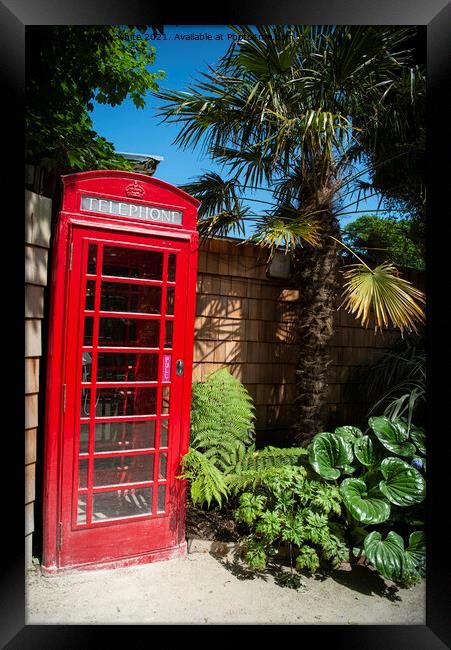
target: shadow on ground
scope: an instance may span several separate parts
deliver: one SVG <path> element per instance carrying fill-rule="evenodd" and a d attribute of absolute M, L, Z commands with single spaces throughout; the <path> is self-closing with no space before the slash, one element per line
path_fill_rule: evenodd
<path fill-rule="evenodd" d="M 295 589 L 297 591 L 306 591 L 306 586 L 301 575 L 295 571 L 288 570 L 282 564 L 270 562 L 264 570 L 252 569 L 246 567 L 243 563 L 238 554 L 234 555 L 232 560 L 219 553 L 209 552 L 220 564 L 239 580 L 253 580 L 258 578 L 268 583 L 269 575 L 273 577 L 275 584 L 282 587 Z"/>
<path fill-rule="evenodd" d="M 353 564 L 346 569 L 341 569 L 329 571 L 320 571 L 312 577 L 318 581 L 331 579 L 353 591 L 369 596 L 373 595 L 385 598 L 392 602 L 401 601 L 396 585 L 388 585 L 378 573 L 365 566 Z M 254 570 L 246 567 L 238 555 L 234 554 L 232 559 L 215 552 L 209 553 L 225 568 L 239 580 L 253 580 L 257 578 L 267 582 L 269 575 L 273 577 L 275 584 L 281 587 L 291 588 L 300 591 L 305 591 L 307 587 L 302 578 L 302 574 L 289 570 L 289 564 L 285 562 L 276 563 L 272 562 L 268 564 L 265 570 Z"/>
<path fill-rule="evenodd" d="M 376 595 L 386 598 L 392 602 L 401 601 L 401 598 L 398 593 L 398 588 L 394 585 L 388 585 L 380 575 L 366 566 L 353 564 L 349 570 L 336 570 L 327 575 L 340 584 L 352 590 L 365 595 Z"/>

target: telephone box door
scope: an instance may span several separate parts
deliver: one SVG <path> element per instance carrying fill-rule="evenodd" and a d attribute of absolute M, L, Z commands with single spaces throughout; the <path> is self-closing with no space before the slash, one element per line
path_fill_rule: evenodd
<path fill-rule="evenodd" d="M 73 230 L 67 309 L 64 402 L 61 478 L 60 566 L 79 565 L 141 555 L 161 549 L 174 548 L 179 543 L 177 471 L 180 458 L 181 410 L 187 288 L 188 242 L 173 240 L 168 248 L 168 241 L 154 236 L 108 233 L 74 225 Z"/>

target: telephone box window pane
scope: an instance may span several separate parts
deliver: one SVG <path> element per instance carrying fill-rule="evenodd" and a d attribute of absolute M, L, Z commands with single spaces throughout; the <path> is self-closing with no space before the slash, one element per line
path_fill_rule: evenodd
<path fill-rule="evenodd" d="M 86 488 L 87 486 L 88 464 L 88 460 L 82 460 L 80 461 L 79 462 L 79 488 Z"/>
<path fill-rule="evenodd" d="M 92 363 L 92 357 L 91 353 L 87 352 L 82 352 L 82 382 L 86 383 L 90 383 L 92 379 L 91 373 Z"/>
<path fill-rule="evenodd" d="M 88 453 L 89 449 L 89 424 L 81 424 L 80 427 L 80 437 L 79 452 L 82 453 Z"/>
<path fill-rule="evenodd" d="M 86 511 L 87 499 L 86 495 L 79 495 L 78 497 L 77 512 L 77 524 L 86 524 Z"/>
<path fill-rule="evenodd" d="M 126 312 L 156 314 L 161 313 L 161 295 L 162 291 L 161 287 L 135 284 L 129 284 L 109 282 L 102 282 L 101 301 L 100 307 L 101 311 L 118 312 Z"/>
<path fill-rule="evenodd" d="M 158 478 L 162 480 L 166 479 L 167 477 L 167 454 L 163 453 L 165 454 L 160 454 L 159 461 L 159 471 Z"/>
<path fill-rule="evenodd" d="M 164 485 L 160 486 L 158 486 L 158 499 L 157 512 L 164 512 L 165 510 L 166 487 L 165 485 Z"/>
<path fill-rule="evenodd" d="M 173 326 L 173 322 L 168 320 L 166 322 L 166 333 L 164 345 L 165 348 L 172 348 L 172 342 Z"/>
<path fill-rule="evenodd" d="M 130 450 L 154 448 L 155 440 L 155 420 L 146 420 L 148 421 L 127 422 L 95 423 L 95 452 L 110 452 L 123 450 L 126 451 Z"/>
<path fill-rule="evenodd" d="M 176 264 L 176 255 L 174 254 L 169 254 L 168 259 L 168 281 L 170 282 L 174 282 L 175 280 Z"/>
<path fill-rule="evenodd" d="M 96 417 L 112 417 L 130 415 L 152 415 L 156 414 L 156 406 L 157 388 L 121 388 L 118 387 L 114 388 L 97 388 L 96 399 Z"/>
<path fill-rule="evenodd" d="M 163 253 L 152 251 L 112 246 L 104 246 L 103 253 L 103 261 L 102 274 L 110 276 L 160 280 L 162 279 L 163 262 Z"/>
<path fill-rule="evenodd" d="M 119 318 L 100 318 L 99 333 L 99 346 L 142 347 L 158 347 L 159 343 L 159 334 L 160 324 L 158 320 L 133 319 Z M 86 342 L 85 345 L 90 345 Z"/>
<path fill-rule="evenodd" d="M 84 346 L 92 346 L 93 324 L 93 317 L 89 316 L 85 316 L 84 329 Z"/>
<path fill-rule="evenodd" d="M 147 487 L 145 488 L 130 489 L 107 492 L 102 492 L 93 494 L 93 508 L 92 519 L 94 522 L 112 519 L 131 517 L 139 515 L 152 513 L 152 499 L 153 487 Z"/>
<path fill-rule="evenodd" d="M 166 419 L 162 419 L 160 425 L 160 447 L 167 447 L 168 445 L 168 431 L 169 421 Z"/>
<path fill-rule="evenodd" d="M 87 388 L 82 388 L 81 393 L 80 416 L 80 417 L 85 418 L 90 416 L 91 394 L 91 389 Z"/>
<path fill-rule="evenodd" d="M 88 310 L 94 310 L 95 289 L 96 283 L 94 280 L 89 280 L 87 281 L 86 292 L 86 296 L 85 309 Z"/>
<path fill-rule="evenodd" d="M 170 387 L 165 385 L 162 389 L 162 406 L 161 413 L 163 414 L 167 414 L 169 413 L 170 391 Z"/>
<path fill-rule="evenodd" d="M 148 482 L 153 482 L 154 454 L 149 455 L 119 456 L 111 458 L 94 458 L 94 465 L 93 483 L 94 487 L 121 484 Z"/>
<path fill-rule="evenodd" d="M 158 374 L 158 356 L 154 354 L 118 353 L 98 353 L 97 381 L 156 381 Z"/>
<path fill-rule="evenodd" d="M 174 313 L 174 288 L 169 288 L 168 287 L 167 292 L 167 293 L 166 314 L 171 315 L 175 314 Z"/>
<path fill-rule="evenodd" d="M 90 274 L 96 274 L 97 254 L 97 244 L 89 244 L 88 251 L 88 268 L 87 272 Z"/>

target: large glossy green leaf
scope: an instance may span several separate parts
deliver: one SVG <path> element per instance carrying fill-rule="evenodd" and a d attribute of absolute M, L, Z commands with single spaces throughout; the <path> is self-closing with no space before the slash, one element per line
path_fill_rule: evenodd
<path fill-rule="evenodd" d="M 374 417 L 369 419 L 369 424 L 382 445 L 391 452 L 403 456 L 413 456 L 416 452 L 416 448 L 412 443 L 408 441 L 408 431 L 407 424 L 400 420 L 392 421 L 384 416 Z"/>
<path fill-rule="evenodd" d="M 334 432 L 337 435 L 341 437 L 348 442 L 353 443 L 364 435 L 359 428 L 352 426 L 343 426 L 335 429 Z"/>
<path fill-rule="evenodd" d="M 354 453 L 356 457 L 363 465 L 371 470 L 372 469 L 377 468 L 383 457 L 383 454 L 376 439 L 376 444 L 370 436 L 365 435 L 355 441 L 354 446 Z"/>
<path fill-rule="evenodd" d="M 363 523 L 372 524 L 376 524 L 385 521 L 389 518 L 391 508 L 389 502 L 382 498 L 368 496 L 368 489 L 364 480 L 355 478 L 344 479 L 340 486 L 340 492 L 342 496 L 345 507 L 356 520 Z"/>
<path fill-rule="evenodd" d="M 389 501 L 394 504 L 400 506 L 409 506 L 413 504 L 422 502 L 425 497 L 426 486 L 423 478 L 417 470 L 404 461 L 398 458 L 388 457 L 382 462 L 380 468 L 385 480 L 381 481 L 379 485 L 380 490 Z"/>
<path fill-rule="evenodd" d="M 424 430 L 420 427 L 412 426 L 410 433 L 410 438 L 416 446 L 418 450 L 421 454 L 426 454 L 426 443 L 425 445 L 426 438 Z"/>
<path fill-rule="evenodd" d="M 384 577 L 390 580 L 395 581 L 400 580 L 403 572 L 404 550 L 404 543 L 402 538 L 396 533 L 392 531 L 388 533 L 385 540 L 382 540 L 381 534 L 377 531 L 374 531 L 365 538 L 364 545 L 365 554 L 369 561 L 379 572 Z"/>
<path fill-rule="evenodd" d="M 409 567 L 413 567 L 414 571 L 417 571 L 420 575 L 424 575 L 425 571 L 426 547 L 426 542 L 425 533 L 422 531 L 414 531 L 409 538 L 409 544 L 405 550 L 405 564 Z"/>
<path fill-rule="evenodd" d="M 309 446 L 309 460 L 314 470 L 324 478 L 330 480 L 336 479 L 342 474 L 342 469 L 350 465 L 353 459 L 353 453 L 351 444 L 339 436 L 328 432 L 317 434 Z"/>

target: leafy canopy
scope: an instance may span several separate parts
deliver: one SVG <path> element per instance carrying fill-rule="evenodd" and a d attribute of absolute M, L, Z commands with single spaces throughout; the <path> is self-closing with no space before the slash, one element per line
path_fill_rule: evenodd
<path fill-rule="evenodd" d="M 26 29 L 26 153 L 28 161 L 48 167 L 67 167 L 77 170 L 86 170 L 102 168 L 130 168 L 129 162 L 115 154 L 113 145 L 94 131 L 90 114 L 95 102 L 117 106 L 129 97 L 137 108 L 144 108 L 146 92 L 158 89 L 157 81 L 165 76 L 162 71 L 152 72 L 148 69 L 155 61 L 155 49 L 145 36 L 146 26 L 33 26 Z"/>
<path fill-rule="evenodd" d="M 362 115 L 356 115 L 354 122 L 357 127 L 365 126 L 361 133 L 360 143 L 368 159 L 370 170 L 370 183 L 360 182 L 361 190 L 381 192 L 385 199 L 386 208 L 395 209 L 406 209 L 410 219 L 420 228 L 424 225 L 426 201 L 426 91 L 425 56 L 421 52 L 421 35 L 418 31 L 411 41 L 414 55 L 411 66 L 401 69 L 399 74 L 377 115 L 377 122 L 366 120 L 362 110 Z"/>
<path fill-rule="evenodd" d="M 174 142 L 184 148 L 201 146 L 224 167 L 229 179 L 218 184 L 218 202 L 210 200 L 201 207 L 200 216 L 207 218 L 217 214 L 222 204 L 226 208 L 231 199 L 263 184 L 269 189 L 268 209 L 258 213 L 236 208 L 233 220 L 226 209 L 227 224 L 217 220 L 215 226 L 233 232 L 246 217 L 257 221 L 257 232 L 276 216 L 278 231 L 284 221 L 289 241 L 292 226 L 292 247 L 300 245 L 305 238 L 298 228 L 300 219 L 309 219 L 316 233 L 317 223 L 354 171 L 353 165 L 361 156 L 369 142 L 362 140 L 362 132 L 378 125 L 378 117 L 403 69 L 409 69 L 411 54 L 405 45 L 414 32 L 411 28 L 367 26 L 234 26 L 238 38 L 217 64 L 185 91 L 160 90 L 155 94 L 165 102 L 159 110 L 163 120 L 179 125 L 179 134 Z M 202 193 L 207 181 L 210 199 L 215 188 L 209 176 L 189 185 Z M 355 117 L 360 116 L 361 126 L 355 127 Z"/>
<path fill-rule="evenodd" d="M 412 28 L 373 26 L 277 26 L 233 26 L 238 38 L 213 68 L 185 91 L 160 90 L 155 95 L 164 102 L 159 113 L 168 123 L 177 123 L 179 130 L 175 143 L 184 148 L 200 146 L 222 165 L 227 178 L 207 172 L 183 188 L 203 201 L 199 211 L 199 229 L 204 236 L 243 233 L 243 221 L 252 220 L 255 229 L 251 238 L 271 252 L 282 245 L 302 263 L 302 246 L 322 247 L 325 238 L 337 233 L 337 217 L 344 213 L 338 204 L 348 191 L 359 189 L 356 165 L 375 143 L 381 116 L 384 112 L 404 73 L 413 75 L 412 54 L 407 44 L 415 32 Z M 391 265 L 379 265 L 376 273 L 354 266 L 348 273 L 348 308 L 364 318 L 372 306 L 378 309 L 377 327 L 387 325 L 387 314 L 396 326 L 408 329 L 424 319 L 423 311 L 414 300 L 422 295 L 410 289 L 408 283 L 398 279 Z M 253 190 L 263 188 L 267 193 L 267 200 L 252 198 Z"/>
<path fill-rule="evenodd" d="M 343 228 L 343 241 L 359 254 L 363 255 L 369 264 L 378 265 L 388 260 L 399 266 L 423 270 L 425 266 L 422 246 L 418 240 L 414 222 L 407 219 L 382 218 L 375 215 L 363 215 Z"/>

